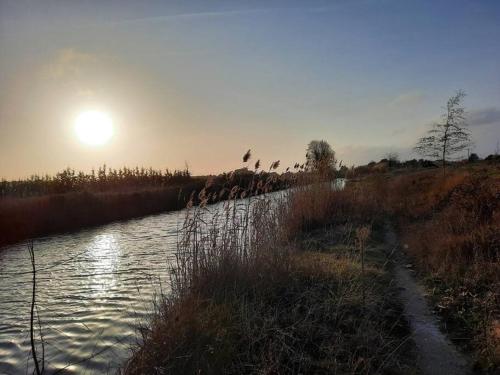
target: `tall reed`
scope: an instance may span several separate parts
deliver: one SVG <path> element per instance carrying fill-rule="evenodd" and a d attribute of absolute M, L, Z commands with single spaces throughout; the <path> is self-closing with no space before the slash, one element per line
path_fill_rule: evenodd
<path fill-rule="evenodd" d="M 192 195 L 186 216 L 180 231 L 176 250 L 171 259 L 171 292 L 162 299 L 150 321 L 142 331 L 142 341 L 123 371 L 127 374 L 159 373 L 212 374 L 228 373 L 265 374 L 290 373 L 352 373 L 367 374 L 380 371 L 394 364 L 400 342 L 390 333 L 398 319 L 391 316 L 391 323 L 387 325 L 387 314 L 393 310 L 382 306 L 385 300 L 373 287 L 380 284 L 379 272 L 371 266 L 366 268 L 366 276 L 377 282 L 367 283 L 366 310 L 362 309 L 361 285 L 358 262 L 341 254 L 304 253 L 300 251 L 301 233 L 330 225 L 342 192 L 336 191 L 328 179 L 296 166 L 296 173 L 287 177 L 271 173 L 267 176 L 257 173 L 248 186 L 240 186 L 230 179 L 224 189 L 231 199 L 213 207 L 207 204 L 218 192 L 211 190 L 209 185 L 196 196 Z M 293 187 L 285 191 L 271 192 L 273 179 L 289 178 Z M 278 162 L 273 162 L 270 169 L 277 168 Z M 249 161 L 250 155 L 246 154 L 243 161 Z"/>

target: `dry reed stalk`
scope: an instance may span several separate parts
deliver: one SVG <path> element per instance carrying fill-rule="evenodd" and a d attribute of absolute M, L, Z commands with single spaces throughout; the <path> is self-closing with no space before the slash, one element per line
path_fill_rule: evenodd
<path fill-rule="evenodd" d="M 361 276 L 362 290 L 363 310 L 365 307 L 366 294 L 365 289 L 365 252 L 366 244 L 370 234 L 371 230 L 367 225 L 356 230 L 356 241 L 357 247 L 360 253 L 361 259 Z"/>

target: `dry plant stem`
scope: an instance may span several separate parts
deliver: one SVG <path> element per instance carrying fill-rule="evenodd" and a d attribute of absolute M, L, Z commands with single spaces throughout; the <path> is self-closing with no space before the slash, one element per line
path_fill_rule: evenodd
<path fill-rule="evenodd" d="M 30 339 L 32 355 L 35 367 L 35 371 L 37 375 L 44 374 L 44 367 L 43 358 L 44 354 L 42 354 L 42 367 L 40 370 L 40 365 L 37 356 L 34 334 L 34 320 L 36 305 L 36 269 L 34 252 L 33 247 L 33 242 L 31 241 L 28 246 L 32 268 L 33 279 L 32 280 L 32 296 L 30 318 Z M 41 327 L 40 324 L 39 317 L 38 319 L 39 327 Z"/>
<path fill-rule="evenodd" d="M 360 251 L 361 257 L 361 279 L 362 291 L 363 311 L 365 308 L 366 297 L 365 286 L 365 252 L 366 242 L 370 234 L 370 228 L 366 226 L 361 228 L 356 231 L 358 246 Z"/>
<path fill-rule="evenodd" d="M 365 283 L 365 275 L 364 256 L 364 251 L 365 247 L 363 242 L 361 249 L 361 257 L 362 277 L 362 297 L 363 309 L 365 309 L 366 302 Z"/>

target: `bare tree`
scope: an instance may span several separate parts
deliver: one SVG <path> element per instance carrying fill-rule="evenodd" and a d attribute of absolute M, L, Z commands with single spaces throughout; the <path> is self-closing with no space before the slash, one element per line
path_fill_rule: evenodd
<path fill-rule="evenodd" d="M 336 162 L 335 157 L 335 153 L 331 147 L 329 143 L 323 140 L 312 140 L 308 145 L 306 155 L 307 163 L 309 167 L 320 172 L 326 172 L 333 171 Z"/>
<path fill-rule="evenodd" d="M 445 173 L 446 161 L 454 158 L 455 155 L 470 147 L 471 143 L 471 138 L 470 133 L 466 127 L 465 116 L 465 110 L 462 105 L 462 101 L 465 96 L 465 91 L 459 90 L 456 94 L 449 99 L 446 106 L 446 111 L 442 117 L 442 122 L 434 124 L 432 128 L 428 131 L 428 135 L 419 139 L 414 149 L 418 153 L 423 156 L 437 159 L 441 159 L 443 168 L 443 173 Z"/>

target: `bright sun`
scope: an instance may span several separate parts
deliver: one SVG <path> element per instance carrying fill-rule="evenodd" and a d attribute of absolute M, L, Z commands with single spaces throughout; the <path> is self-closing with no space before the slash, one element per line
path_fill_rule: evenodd
<path fill-rule="evenodd" d="M 103 145 L 109 141 L 113 134 L 113 123 L 111 117 L 106 113 L 99 111 L 87 111 L 79 114 L 75 121 L 75 130 L 78 137 L 81 142 L 89 145 L 96 146 Z"/>

